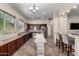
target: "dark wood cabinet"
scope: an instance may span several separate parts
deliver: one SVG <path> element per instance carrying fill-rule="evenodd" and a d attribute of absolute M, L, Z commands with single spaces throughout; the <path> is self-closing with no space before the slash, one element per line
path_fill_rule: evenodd
<path fill-rule="evenodd" d="M 26 42 L 30 39 L 29 34 L 27 34 L 23 35 L 23 36 L 16 39 L 1 46 L 0 47 L 0 56 L 11 56 L 14 52 L 18 51 L 16 50 L 18 49 Z"/>
<path fill-rule="evenodd" d="M 32 33 L 29 33 L 28 38 L 32 38 Z"/>
<path fill-rule="evenodd" d="M 48 29 L 47 28 L 47 24 L 27 24 L 27 28 L 29 29 L 26 30 L 34 30 L 34 28 L 35 26 L 37 30 L 42 30 L 45 38 L 47 38 L 47 33 L 48 35 L 47 31 Z"/>
<path fill-rule="evenodd" d="M 27 35 L 24 35 L 23 38 L 23 42 L 24 44 L 27 40 Z"/>
<path fill-rule="evenodd" d="M 8 54 L 8 49 L 7 44 L 3 44 L 5 45 L 0 46 L 0 56 L 7 56 Z"/>
<path fill-rule="evenodd" d="M 23 40 L 21 36 L 20 38 L 16 39 L 16 49 L 19 49 L 23 43 Z"/>
<path fill-rule="evenodd" d="M 12 41 L 7 44 L 8 48 L 8 55 L 12 55 L 16 50 L 16 43 L 15 45 L 16 41 L 15 39 L 14 41 Z"/>
<path fill-rule="evenodd" d="M 30 33 L 28 34 L 23 36 L 23 43 L 27 42 L 29 38 L 30 39 L 31 38 L 31 34 Z"/>

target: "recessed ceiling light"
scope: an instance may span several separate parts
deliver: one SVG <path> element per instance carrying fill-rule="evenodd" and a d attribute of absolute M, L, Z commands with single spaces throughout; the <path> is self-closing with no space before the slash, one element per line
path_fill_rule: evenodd
<path fill-rule="evenodd" d="M 63 16 L 65 13 L 62 13 Z"/>
<path fill-rule="evenodd" d="M 71 10 L 67 10 L 67 13 L 71 12 L 69 11 Z"/>
<path fill-rule="evenodd" d="M 76 6 L 72 7 L 75 9 L 78 7 Z"/>

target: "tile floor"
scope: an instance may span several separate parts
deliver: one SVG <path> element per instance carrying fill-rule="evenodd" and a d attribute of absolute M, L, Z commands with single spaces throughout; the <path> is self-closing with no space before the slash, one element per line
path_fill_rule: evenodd
<path fill-rule="evenodd" d="M 27 42 L 19 49 L 12 55 L 14 56 L 36 56 L 37 50 L 36 49 L 36 45 L 33 38 L 32 38 Z M 53 42 L 53 40 L 54 39 L 50 38 L 45 40 L 47 41 L 45 44 L 45 56 L 66 56 L 66 53 L 62 53 L 61 50 L 58 49 L 58 46 L 57 48 Z"/>

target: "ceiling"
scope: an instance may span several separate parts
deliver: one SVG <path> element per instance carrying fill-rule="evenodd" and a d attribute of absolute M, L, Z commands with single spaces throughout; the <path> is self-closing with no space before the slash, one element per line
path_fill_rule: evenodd
<path fill-rule="evenodd" d="M 74 9 L 72 8 L 68 14 L 67 12 L 68 17 L 73 16 L 79 16 L 79 4 L 78 4 L 76 9 Z"/>
<path fill-rule="evenodd" d="M 39 18 L 46 19 L 54 17 L 53 16 L 53 12 L 54 12 L 62 8 L 65 4 L 66 3 L 36 3 L 35 6 L 38 7 L 39 7 L 39 11 L 34 15 L 31 13 L 30 8 L 31 7 L 33 6 L 33 3 L 8 3 L 16 10 L 27 19 L 41 19 Z"/>

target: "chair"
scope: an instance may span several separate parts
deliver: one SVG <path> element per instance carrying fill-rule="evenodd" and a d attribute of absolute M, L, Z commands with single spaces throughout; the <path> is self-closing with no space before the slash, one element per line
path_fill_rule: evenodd
<path fill-rule="evenodd" d="M 61 34 L 57 33 L 56 36 L 57 37 L 56 40 L 56 46 L 58 46 L 59 50 L 62 45 L 62 38 Z"/>
<path fill-rule="evenodd" d="M 70 44 L 68 37 L 68 35 L 66 34 L 62 34 L 63 43 L 62 44 L 62 52 L 64 52 L 66 48 L 67 54 L 69 57 L 70 53 L 74 52 L 74 49 L 72 48 L 72 44 Z"/>
<path fill-rule="evenodd" d="M 74 38 L 72 38 L 68 36 L 69 45 L 68 48 L 68 53 L 67 54 L 69 55 L 71 54 L 76 55 L 74 54 L 75 50 L 74 47 L 75 49 L 75 42 Z"/>
<path fill-rule="evenodd" d="M 59 42 L 59 33 L 56 33 L 56 46 L 58 46 Z"/>

